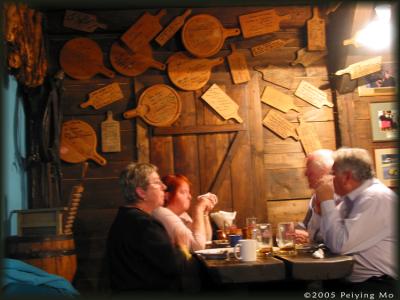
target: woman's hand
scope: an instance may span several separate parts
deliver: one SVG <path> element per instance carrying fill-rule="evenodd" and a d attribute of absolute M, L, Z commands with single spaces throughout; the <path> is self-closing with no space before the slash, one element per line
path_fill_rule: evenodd
<path fill-rule="evenodd" d="M 207 193 L 207 194 L 200 195 L 197 197 L 198 205 L 204 208 L 204 211 L 207 212 L 211 211 L 218 202 L 218 199 L 216 195 L 211 193 Z"/>

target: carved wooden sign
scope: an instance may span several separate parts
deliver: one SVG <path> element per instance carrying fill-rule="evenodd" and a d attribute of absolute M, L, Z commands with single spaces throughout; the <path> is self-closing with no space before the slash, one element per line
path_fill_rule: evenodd
<path fill-rule="evenodd" d="M 320 141 L 313 124 L 309 122 L 305 122 L 300 118 L 302 117 L 298 117 L 298 119 L 300 123 L 296 130 L 305 153 L 307 155 L 317 150 L 322 148 Z"/>
<path fill-rule="evenodd" d="M 88 101 L 81 103 L 80 106 L 82 108 L 86 108 L 91 105 L 95 108 L 93 109 L 98 109 L 110 104 L 123 98 L 123 94 L 119 84 L 120 83 L 114 83 L 110 84 L 103 87 L 90 93 L 89 92 L 89 97 Z"/>
<path fill-rule="evenodd" d="M 102 148 L 102 152 L 120 152 L 121 150 L 120 127 L 120 123 L 117 121 L 113 120 L 113 115 L 112 111 L 107 111 L 107 118 L 105 121 L 101 122 L 101 136 Z"/>
<path fill-rule="evenodd" d="M 305 67 L 309 66 L 314 63 L 321 59 L 323 57 L 327 55 L 327 51 L 307 51 L 305 47 L 297 51 L 297 56 L 296 60 L 291 63 L 291 65 L 301 64 Z"/>
<path fill-rule="evenodd" d="M 286 119 L 283 114 L 275 110 L 271 109 L 264 118 L 262 122 L 264 126 L 265 126 L 282 138 L 285 139 L 290 136 L 297 140 L 300 138 L 297 135 L 295 126 L 287 120 Z"/>
<path fill-rule="evenodd" d="M 69 28 L 86 32 L 93 32 L 98 28 L 106 29 L 108 25 L 101 23 L 97 22 L 97 17 L 94 15 L 72 10 L 66 10 L 65 13 L 63 22 L 63 26 Z"/>
<path fill-rule="evenodd" d="M 342 75 L 346 73 L 349 73 L 352 80 L 358 78 L 380 71 L 382 66 L 382 56 L 377 56 L 366 60 L 349 65 L 346 69 L 339 70 L 334 74 L 338 75 Z"/>
<path fill-rule="evenodd" d="M 232 54 L 228 55 L 227 57 L 233 81 L 236 84 L 238 84 L 246 82 L 250 80 L 250 74 L 248 70 L 246 58 L 245 54 L 238 51 L 237 50 L 234 44 L 231 44 Z"/>
<path fill-rule="evenodd" d="M 204 100 L 220 115 L 226 120 L 232 118 L 236 120 L 237 122 L 241 123 L 243 122 L 242 118 L 238 115 L 238 111 L 239 107 L 237 103 L 228 96 L 217 84 L 214 84 L 200 97 Z"/>
<path fill-rule="evenodd" d="M 174 36 L 177 31 L 182 27 L 184 23 L 186 18 L 190 15 L 192 10 L 191 9 L 187 9 L 182 15 L 176 17 L 168 26 L 163 29 L 161 33 L 157 36 L 155 40 L 160 46 L 164 46 L 165 43 Z"/>
<path fill-rule="evenodd" d="M 175 122 L 179 117 L 181 110 L 181 100 L 179 94 L 171 87 L 165 84 L 155 84 L 144 91 L 139 98 L 138 102 L 138 106 L 134 109 L 124 112 L 123 116 L 127 119 L 133 118 L 139 116 L 147 123 L 154 126 L 160 126 L 158 127 L 168 126 Z"/>
<path fill-rule="evenodd" d="M 276 66 L 272 65 L 267 66 L 269 67 L 264 67 L 258 66 L 254 67 L 254 69 L 262 73 L 263 79 L 263 80 L 274 83 L 275 84 L 285 88 L 290 89 L 293 85 L 294 80 L 293 71 L 289 70 L 289 69 Z"/>
<path fill-rule="evenodd" d="M 307 49 L 310 51 L 317 51 L 326 50 L 326 37 L 325 24 L 325 20 L 319 17 L 319 11 L 317 6 L 313 6 L 313 17 L 307 21 Z"/>
<path fill-rule="evenodd" d="M 162 16 L 166 15 L 166 10 L 162 9 L 157 15 L 152 15 L 146 12 L 142 16 L 121 36 L 121 40 L 133 51 L 142 48 L 144 45 L 149 43 L 162 29 L 162 27 L 159 22 Z"/>
<path fill-rule="evenodd" d="M 296 111 L 299 112 L 299 108 L 293 103 L 293 98 L 290 96 L 270 86 L 266 86 L 262 94 L 261 99 L 262 102 L 278 109 L 283 112 L 287 112 L 291 109 Z"/>
<path fill-rule="evenodd" d="M 272 50 L 280 48 L 293 41 L 295 40 L 293 39 L 284 40 L 282 39 L 276 39 L 272 41 L 271 41 L 252 47 L 251 50 L 253 56 L 258 56 Z"/>
<path fill-rule="evenodd" d="M 270 10 L 265 10 L 257 12 L 239 16 L 240 27 L 241 27 L 243 38 L 249 38 L 257 36 L 266 34 L 280 30 L 280 22 L 283 20 L 291 19 L 291 15 L 287 15 L 281 16 L 277 15 L 275 9 L 268 9 Z"/>
<path fill-rule="evenodd" d="M 300 98 L 318 108 L 322 108 L 323 104 L 329 107 L 333 107 L 333 104 L 329 101 L 326 93 L 306 81 L 302 80 L 297 88 L 295 92 L 295 95 Z"/>

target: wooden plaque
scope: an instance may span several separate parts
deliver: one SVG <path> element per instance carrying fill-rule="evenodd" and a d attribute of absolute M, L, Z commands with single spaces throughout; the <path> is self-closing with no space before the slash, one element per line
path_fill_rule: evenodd
<path fill-rule="evenodd" d="M 177 16 L 168 26 L 164 28 L 162 32 L 156 37 L 155 41 L 161 46 L 163 46 L 167 41 L 173 37 L 178 30 L 182 27 L 184 23 L 186 18 L 191 14 L 191 9 L 187 9 L 181 16 Z"/>
<path fill-rule="evenodd" d="M 293 72 L 289 69 L 276 66 L 272 65 L 267 66 L 269 67 L 264 67 L 258 66 L 254 67 L 254 69 L 262 73 L 263 77 L 263 80 L 270 82 L 287 89 L 291 89 L 293 85 L 294 81 L 294 79 Z"/>
<path fill-rule="evenodd" d="M 296 111 L 299 112 L 299 108 L 293 103 L 293 99 L 291 96 L 284 93 L 272 87 L 268 86 L 266 86 L 261 97 L 261 101 L 264 103 L 276 108 L 285 113 L 289 111 L 291 109 Z"/>
<path fill-rule="evenodd" d="M 252 47 L 251 50 L 253 56 L 258 56 L 267 52 L 271 50 L 277 49 L 282 47 L 291 42 L 295 40 L 293 39 L 284 40 L 282 39 L 276 39 L 272 41 L 271 41 Z"/>
<path fill-rule="evenodd" d="M 301 64 L 305 67 L 307 67 L 321 59 L 323 57 L 327 55 L 327 51 L 308 51 L 304 48 L 301 49 L 297 51 L 297 56 L 296 60 L 291 63 L 291 65 Z"/>
<path fill-rule="evenodd" d="M 317 150 L 322 149 L 322 147 L 315 129 L 313 124 L 309 122 L 304 122 L 299 116 L 298 119 L 300 123 L 296 130 L 305 153 L 307 155 Z"/>
<path fill-rule="evenodd" d="M 297 88 L 295 92 L 295 95 L 300 98 L 318 108 L 322 108 L 323 104 L 329 107 L 333 107 L 333 104 L 329 101 L 326 93 L 318 88 L 311 84 L 306 81 L 302 80 Z"/>
<path fill-rule="evenodd" d="M 200 97 L 204 100 L 220 115 L 226 120 L 232 118 L 236 120 L 237 122 L 241 123 L 243 122 L 242 118 L 238 115 L 238 111 L 239 107 L 237 103 L 230 98 L 217 84 L 214 84 Z"/>
<path fill-rule="evenodd" d="M 246 82 L 250 80 L 250 74 L 248 70 L 246 58 L 245 54 L 238 51 L 237 50 L 234 44 L 231 44 L 232 52 L 233 53 L 227 56 L 227 57 L 232 77 L 234 84 L 238 84 Z"/>
<path fill-rule="evenodd" d="M 282 138 L 285 139 L 290 136 L 297 140 L 299 139 L 297 135 L 295 126 L 287 120 L 286 119 L 283 114 L 275 110 L 271 109 L 264 118 L 262 122 L 264 126 L 265 126 Z"/>
<path fill-rule="evenodd" d="M 382 66 L 382 56 L 379 56 L 359 62 L 350 65 L 346 68 L 341 70 L 339 70 L 334 74 L 338 75 L 342 75 L 346 73 L 349 73 L 352 80 L 358 78 L 380 71 Z"/>
<path fill-rule="evenodd" d="M 82 108 L 86 108 L 91 105 L 95 108 L 93 109 L 98 109 L 110 104 L 121 99 L 123 99 L 123 94 L 121 89 L 119 83 L 115 82 L 114 83 L 107 85 L 104 87 L 89 93 L 89 97 L 88 101 L 85 102 L 80 104 L 81 109 Z"/>
<path fill-rule="evenodd" d="M 162 16 L 166 15 L 166 10 L 162 9 L 157 15 L 152 15 L 146 12 L 142 16 L 122 35 L 121 39 L 132 51 L 136 51 L 137 49 L 141 49 L 144 45 L 149 43 L 162 29 L 162 27 L 159 22 Z"/>
<path fill-rule="evenodd" d="M 117 121 L 113 120 L 113 115 L 112 111 L 107 111 L 107 118 L 105 121 L 101 122 L 101 130 L 102 148 L 102 152 L 120 152 L 121 150 L 120 131 L 120 123 Z"/>
<path fill-rule="evenodd" d="M 277 15 L 275 9 L 268 9 L 270 10 L 265 10 L 257 12 L 239 16 L 239 20 L 242 33 L 244 38 L 249 38 L 257 36 L 266 34 L 280 30 L 280 23 L 282 20 L 291 19 L 290 15 L 281 16 Z"/>
<path fill-rule="evenodd" d="M 97 22 L 97 17 L 94 15 L 72 10 L 66 10 L 65 13 L 63 22 L 63 26 L 69 28 L 86 32 L 93 32 L 98 28 L 106 29 L 108 25 Z"/>
<path fill-rule="evenodd" d="M 325 24 L 325 20 L 319 17 L 319 11 L 317 6 L 313 6 L 313 17 L 307 21 L 307 49 L 310 51 L 319 51 L 326 50 L 326 37 Z"/>

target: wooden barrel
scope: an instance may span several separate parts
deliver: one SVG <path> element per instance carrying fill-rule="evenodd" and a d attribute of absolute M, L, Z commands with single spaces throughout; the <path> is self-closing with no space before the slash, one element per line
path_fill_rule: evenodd
<path fill-rule="evenodd" d="M 75 249 L 75 244 L 72 235 L 48 235 L 46 236 L 13 236 L 7 237 L 6 244 L 6 254 L 8 258 L 15 258 L 42 269 L 46 272 L 64 277 L 70 282 L 73 280 L 77 267 L 77 261 Z"/>

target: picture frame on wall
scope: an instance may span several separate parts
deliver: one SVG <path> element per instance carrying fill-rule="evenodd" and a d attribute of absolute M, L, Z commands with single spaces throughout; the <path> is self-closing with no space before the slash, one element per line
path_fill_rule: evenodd
<path fill-rule="evenodd" d="M 395 102 L 378 102 L 376 103 L 370 103 L 370 117 L 372 133 L 372 141 L 390 141 L 398 139 L 399 125 L 399 116 L 397 106 Z"/>
<path fill-rule="evenodd" d="M 377 178 L 389 187 L 394 187 L 398 185 L 399 175 L 399 160 L 400 156 L 397 148 L 385 148 L 381 149 L 375 149 L 375 158 L 376 172 Z"/>
<path fill-rule="evenodd" d="M 358 92 L 359 96 L 374 96 L 391 95 L 395 95 L 397 91 L 398 81 L 397 68 L 397 64 L 393 62 L 386 62 L 382 63 L 382 67 L 380 71 L 368 75 L 364 77 L 359 80 Z"/>

